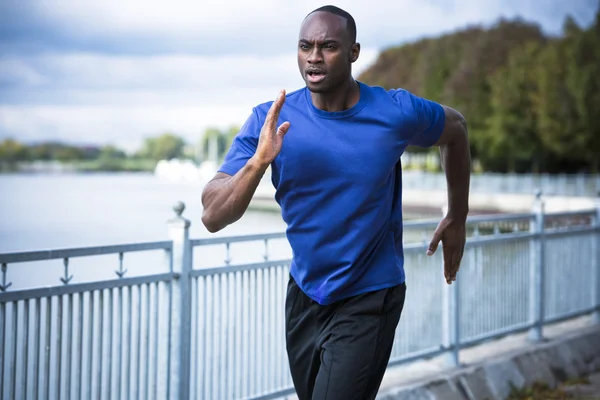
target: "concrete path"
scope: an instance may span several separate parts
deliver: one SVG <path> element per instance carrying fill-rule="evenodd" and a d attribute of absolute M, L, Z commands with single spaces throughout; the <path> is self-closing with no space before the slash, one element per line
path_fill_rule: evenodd
<path fill-rule="evenodd" d="M 461 367 L 451 368 L 446 365 L 443 357 L 390 368 L 384 378 L 378 399 L 395 400 L 506 400 L 513 386 L 520 388 L 532 385 L 536 382 L 544 382 L 553 388 L 570 378 L 575 378 L 592 374 L 594 383 L 585 387 L 574 385 L 572 390 L 597 390 L 596 372 L 600 372 L 600 325 L 592 323 L 590 317 L 586 317 L 545 328 L 545 342 L 534 344 L 528 341 L 526 334 L 513 335 L 461 351 Z"/>

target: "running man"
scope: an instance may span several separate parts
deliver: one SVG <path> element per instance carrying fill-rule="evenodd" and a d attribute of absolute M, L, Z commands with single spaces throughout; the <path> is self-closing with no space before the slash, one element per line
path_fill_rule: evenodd
<path fill-rule="evenodd" d="M 217 232 L 243 216 L 265 171 L 271 166 L 272 180 L 293 254 L 285 307 L 287 352 L 294 386 L 300 400 L 362 400 L 375 398 L 387 367 L 404 302 L 406 290 L 402 241 L 402 192 L 400 158 L 408 145 L 424 147 L 439 146 L 442 164 L 447 178 L 448 209 L 431 238 L 426 254 L 432 255 L 442 241 L 445 280 L 450 285 L 456 278 L 465 246 L 471 161 L 465 118 L 454 109 L 417 96 L 403 89 L 388 90 L 367 85 L 353 78 L 351 70 L 360 53 L 360 44 L 356 42 L 356 26 L 352 16 L 337 7 L 325 6 L 310 13 L 301 24 L 297 46 L 298 66 L 306 86 L 287 95 L 283 90 L 276 99 L 256 106 L 233 142 L 218 173 L 203 191 L 203 223 L 210 232 Z"/>

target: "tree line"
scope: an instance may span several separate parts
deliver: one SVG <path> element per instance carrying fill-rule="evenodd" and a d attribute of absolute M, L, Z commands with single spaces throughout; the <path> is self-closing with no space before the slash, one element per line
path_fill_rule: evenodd
<path fill-rule="evenodd" d="M 5 139 L 0 142 L 0 170 L 16 170 L 20 163 L 39 161 L 54 161 L 64 163 L 72 163 L 88 170 L 146 170 L 154 168 L 156 162 L 163 159 L 182 158 L 194 157 L 183 138 L 171 133 L 166 133 L 155 137 L 150 137 L 145 139 L 140 149 L 130 154 L 113 145 L 93 146 L 78 145 L 54 141 L 47 141 L 29 144 L 22 143 L 12 138 Z"/>
<path fill-rule="evenodd" d="M 51 161 L 76 165 L 79 170 L 117 171 L 152 170 L 159 160 L 186 159 L 194 160 L 199 163 L 210 159 L 217 162 L 221 162 L 239 130 L 239 126 L 231 126 L 225 129 L 221 129 L 213 127 L 208 128 L 201 134 L 198 143 L 192 143 L 180 136 L 169 132 L 153 137 L 145 138 L 140 148 L 131 154 L 111 144 L 99 146 L 93 145 L 86 146 L 54 141 L 47 141 L 28 144 L 22 143 L 12 138 L 8 138 L 0 141 L 0 171 L 10 171 L 17 170 L 20 163 L 24 163 L 40 161 Z"/>
<path fill-rule="evenodd" d="M 358 77 L 363 82 L 389 88 L 404 88 L 416 94 L 451 106 L 461 111 L 468 121 L 473 156 L 485 171 L 502 172 L 600 172 L 600 125 L 597 121 L 600 117 L 600 12 L 596 11 L 595 22 L 588 28 L 581 27 L 570 17 L 565 18 L 562 35 L 556 36 L 545 35 L 537 25 L 521 20 L 500 20 L 489 28 L 475 26 L 433 39 L 425 39 L 383 51 L 374 64 Z M 408 151 L 423 151 L 411 147 Z"/>

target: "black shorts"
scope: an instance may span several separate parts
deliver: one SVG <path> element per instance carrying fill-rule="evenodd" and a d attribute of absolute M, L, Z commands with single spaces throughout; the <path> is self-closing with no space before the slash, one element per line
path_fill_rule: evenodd
<path fill-rule="evenodd" d="M 286 343 L 291 375 L 299 400 L 366 400 L 375 399 L 388 364 L 396 330 L 404 304 L 406 289 L 405 284 L 356 296 L 325 306 L 320 305 L 305 295 L 291 277 L 288 285 L 286 301 Z"/>

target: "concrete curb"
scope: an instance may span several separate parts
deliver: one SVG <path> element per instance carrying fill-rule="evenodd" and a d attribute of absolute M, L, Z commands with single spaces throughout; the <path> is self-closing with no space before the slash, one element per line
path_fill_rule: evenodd
<path fill-rule="evenodd" d="M 539 382 L 544 382 L 553 387 L 566 379 L 584 376 L 600 370 L 600 326 L 593 326 L 573 334 L 538 344 L 470 366 L 453 370 L 413 384 L 394 387 L 380 392 L 377 399 L 385 400 L 506 400 L 513 386 L 520 388 Z"/>

